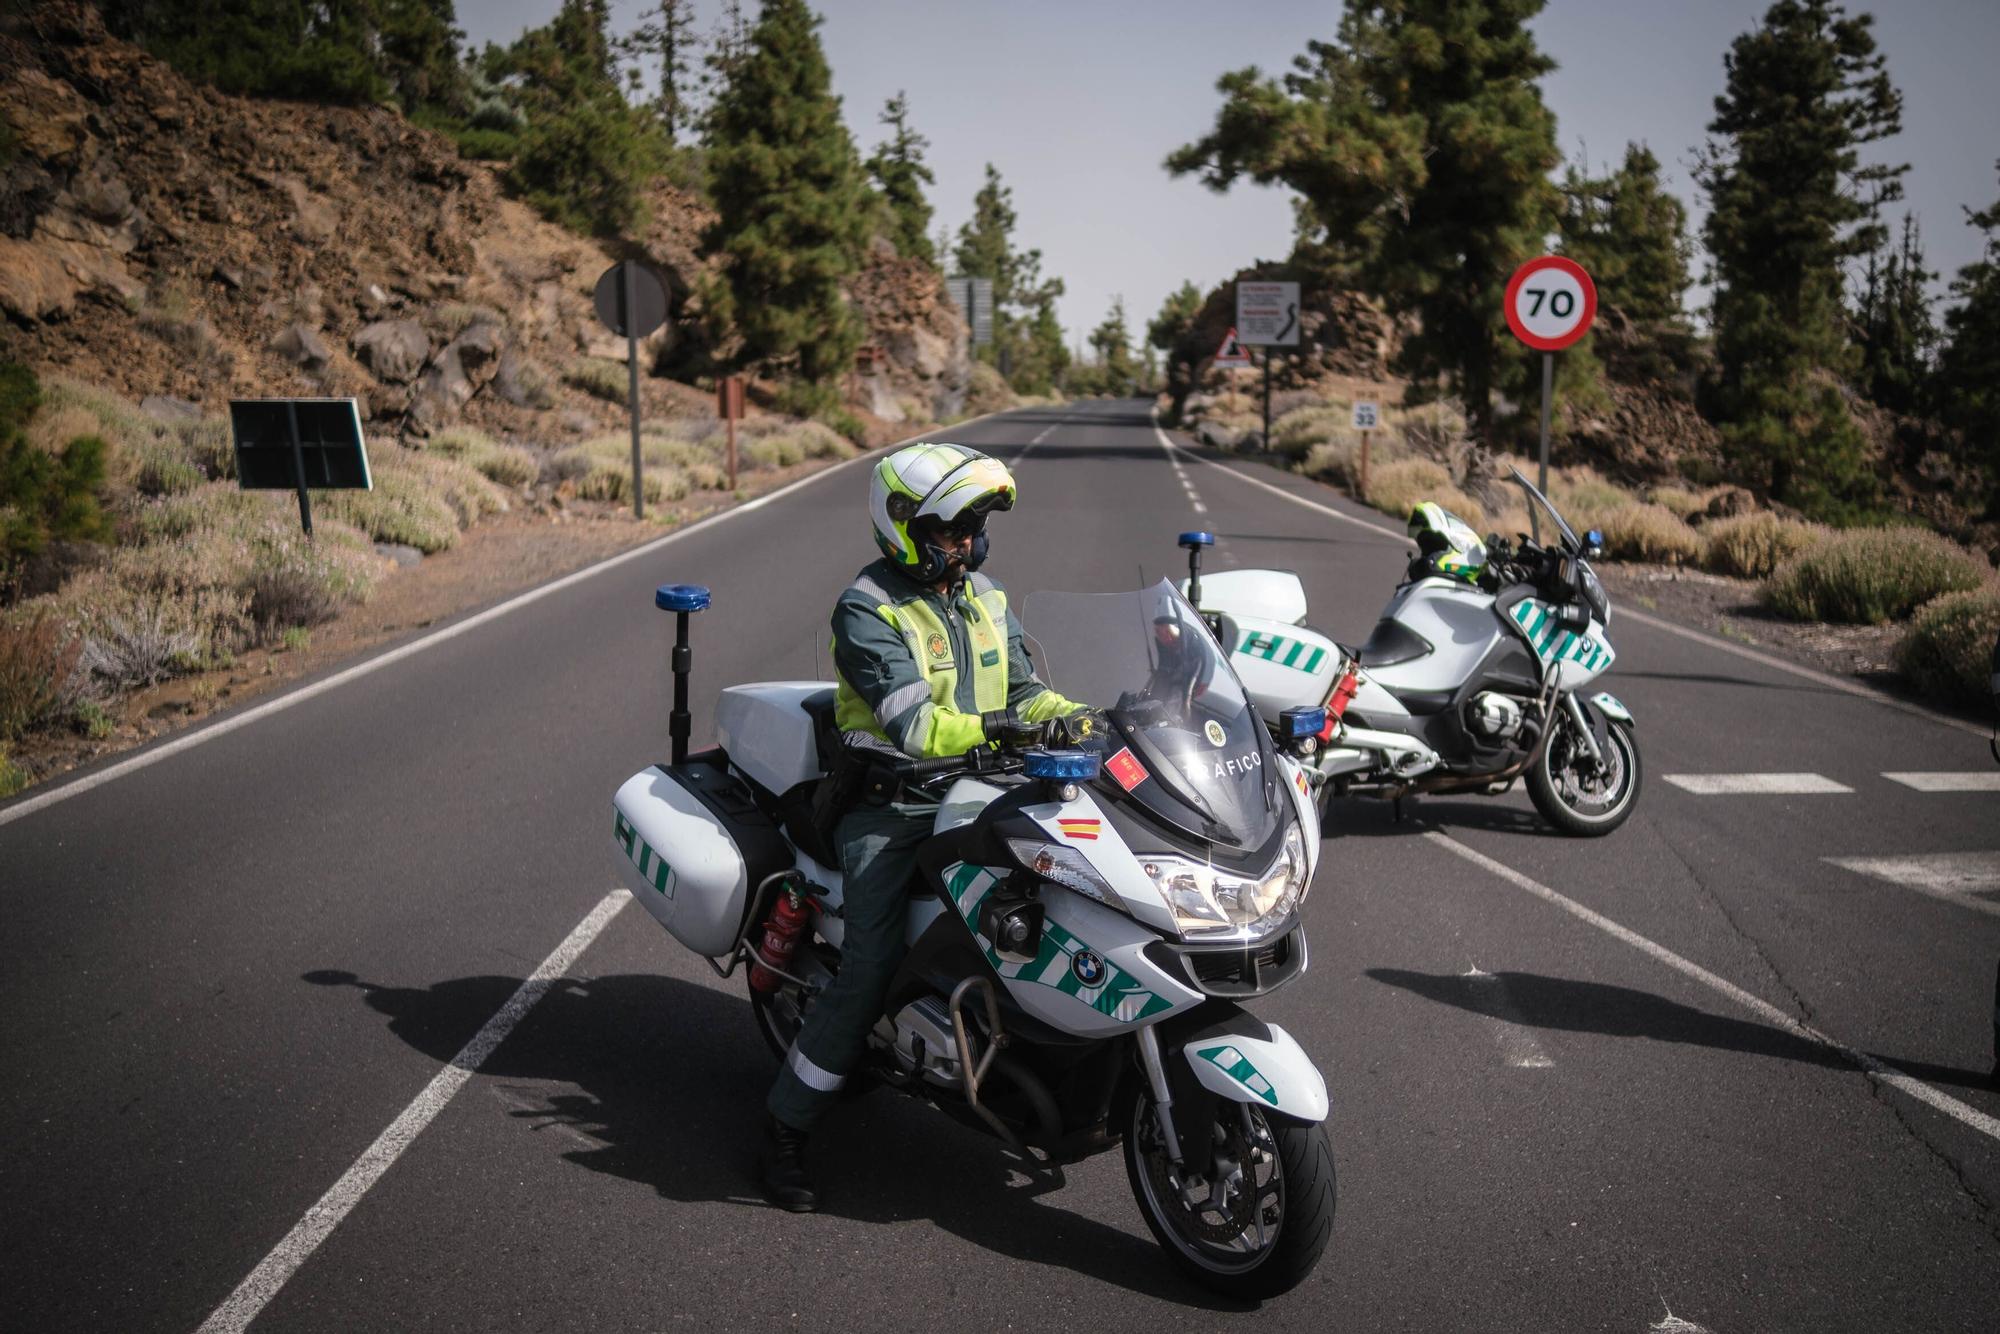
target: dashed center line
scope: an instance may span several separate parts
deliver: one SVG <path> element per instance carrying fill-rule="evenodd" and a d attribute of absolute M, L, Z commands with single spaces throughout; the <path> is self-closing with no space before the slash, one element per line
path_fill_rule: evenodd
<path fill-rule="evenodd" d="M 1855 789 L 1815 773 L 1730 773 L 1726 774 L 1663 774 L 1663 780 L 1694 795 L 1790 795 L 1849 794 Z"/>

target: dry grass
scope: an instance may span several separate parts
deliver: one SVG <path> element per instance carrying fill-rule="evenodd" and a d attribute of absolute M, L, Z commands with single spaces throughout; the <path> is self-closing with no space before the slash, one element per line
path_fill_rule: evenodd
<path fill-rule="evenodd" d="M 1371 465 L 1366 503 L 1401 520 L 1406 520 L 1417 504 L 1426 501 L 1438 503 L 1478 532 L 1485 532 L 1486 518 L 1483 506 L 1454 486 L 1443 465 L 1427 459 L 1401 459 L 1376 468 Z"/>
<path fill-rule="evenodd" d="M 1614 559 L 1647 561 L 1680 565 L 1697 563 L 1706 549 L 1701 536 L 1671 510 L 1661 505 L 1628 502 L 1598 515 L 1591 525 L 1601 532 L 1606 555 Z"/>
<path fill-rule="evenodd" d="M 1704 564 L 1712 572 L 1744 578 L 1762 579 L 1770 577 L 1781 564 L 1804 553 L 1827 536 L 1830 531 L 1821 525 L 1785 518 L 1764 510 L 1711 522 L 1700 530 L 1706 545 Z"/>
<path fill-rule="evenodd" d="M 1911 528 L 1849 530 L 1835 533 L 1781 565 L 1761 590 L 1766 604 L 1789 619 L 1874 624 L 1901 618 L 1943 594 L 1979 589 L 1993 573 L 1986 560 L 1932 532 Z"/>
<path fill-rule="evenodd" d="M 0 743 L 10 742 L 33 730 L 52 725 L 72 711 L 78 695 L 76 667 L 82 643 L 45 607 L 33 607 L 0 617 Z"/>
<path fill-rule="evenodd" d="M 572 364 L 563 372 L 563 379 L 573 387 L 609 402 L 623 404 L 629 397 L 629 369 L 626 363 L 603 358 L 585 357 Z"/>
<path fill-rule="evenodd" d="M 1926 603 L 1916 612 L 1897 652 L 1897 666 L 1924 693 L 1977 707 L 1988 703 L 1995 637 L 2000 637 L 2000 584 L 1990 583 L 1977 589 L 1946 594 Z"/>

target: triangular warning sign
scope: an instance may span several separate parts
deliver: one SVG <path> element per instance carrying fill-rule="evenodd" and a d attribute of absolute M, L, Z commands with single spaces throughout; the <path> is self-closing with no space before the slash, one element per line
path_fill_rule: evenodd
<path fill-rule="evenodd" d="M 1236 328 L 1230 327 L 1215 356 L 1212 364 L 1217 367 L 1241 367 L 1251 365 L 1251 360 L 1248 351 L 1238 340 Z"/>

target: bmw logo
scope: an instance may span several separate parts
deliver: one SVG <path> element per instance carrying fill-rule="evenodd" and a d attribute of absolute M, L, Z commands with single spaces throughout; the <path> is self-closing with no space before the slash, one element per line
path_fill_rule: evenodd
<path fill-rule="evenodd" d="M 1096 987 L 1104 981 L 1108 970 L 1107 964 L 1100 955 L 1090 949 L 1081 949 L 1071 956 L 1071 970 L 1076 980 L 1085 987 Z"/>

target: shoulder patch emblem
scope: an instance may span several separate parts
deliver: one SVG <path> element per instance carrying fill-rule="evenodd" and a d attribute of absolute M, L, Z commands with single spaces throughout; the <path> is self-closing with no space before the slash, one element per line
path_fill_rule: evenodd
<path fill-rule="evenodd" d="M 932 661 L 941 661 L 949 659 L 951 655 L 950 646 L 945 636 L 938 632 L 932 632 L 928 637 L 926 644 L 927 651 Z"/>

